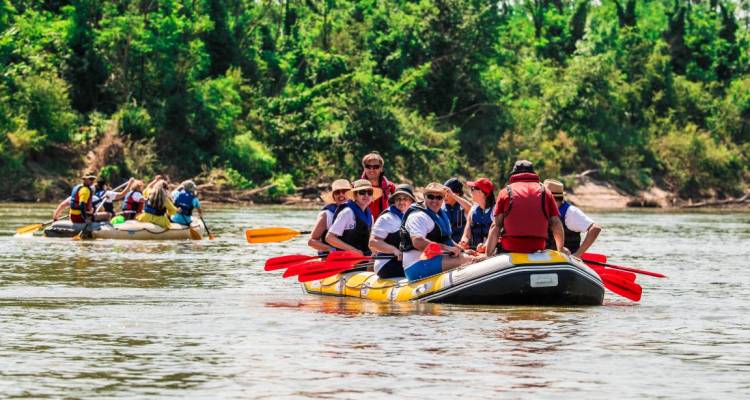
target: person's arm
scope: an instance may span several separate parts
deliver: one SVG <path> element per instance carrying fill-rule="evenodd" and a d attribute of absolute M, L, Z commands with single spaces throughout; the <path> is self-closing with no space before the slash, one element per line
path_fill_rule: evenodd
<path fill-rule="evenodd" d="M 58 204 L 58 205 L 53 213 L 53 217 L 52 219 L 56 221 L 60 218 L 60 216 L 67 206 L 68 207 L 70 204 L 70 197 L 69 197 L 64 200 Z"/>
<path fill-rule="evenodd" d="M 588 229 L 584 240 L 579 248 L 573 255 L 580 258 L 582 254 L 584 254 L 591 246 L 594 243 L 601 231 L 601 227 L 598 224 L 594 223 Z"/>
<path fill-rule="evenodd" d="M 314 227 L 311 233 L 308 241 L 308 245 L 314 249 L 322 251 L 330 251 L 332 247 L 322 242 L 322 235 L 326 228 L 326 217 L 325 212 L 320 212 L 317 219 Z"/>
<path fill-rule="evenodd" d="M 370 249 L 374 252 L 378 252 L 387 254 L 391 254 L 395 255 L 398 260 L 402 260 L 402 255 L 401 250 L 387 243 L 386 243 L 384 239 L 373 235 L 371 235 L 370 239 L 368 244 Z"/>
<path fill-rule="evenodd" d="M 126 186 L 122 191 L 118 192 L 117 193 L 114 198 L 113 201 L 117 201 L 122 200 L 131 189 L 133 184 L 135 181 L 135 179 L 131 177 L 128 182 Z"/>
<path fill-rule="evenodd" d="M 419 236 L 411 236 L 412 243 L 416 250 L 421 252 L 425 250 L 428 245 L 433 242 L 423 237 Z M 448 252 L 451 257 L 456 257 L 461 254 L 461 250 L 457 247 L 447 245 L 441 243 L 440 246 L 444 252 Z"/>
<path fill-rule="evenodd" d="M 471 233 L 471 215 L 470 212 L 467 216 L 466 225 L 465 223 L 464 231 L 459 243 L 458 242 L 458 246 L 464 249 L 468 249 L 470 247 L 469 244 L 472 236 Z"/>
<path fill-rule="evenodd" d="M 338 249 L 348 251 L 353 251 L 363 255 L 363 252 L 348 244 L 341 240 L 339 236 L 345 231 L 347 227 L 353 227 L 356 223 L 355 216 L 352 210 L 348 209 L 345 209 L 338 215 L 329 229 L 325 239 L 330 245 Z"/>
<path fill-rule="evenodd" d="M 463 208 L 465 215 L 466 219 L 467 218 L 473 205 L 473 203 L 462 196 L 457 195 L 450 190 L 447 190 L 447 196 L 448 196 L 454 199 Z"/>
<path fill-rule="evenodd" d="M 165 200 L 165 207 L 169 216 L 174 215 L 178 213 L 178 211 L 171 199 L 167 198 Z"/>
<path fill-rule="evenodd" d="M 556 251 L 563 251 L 564 243 L 564 232 L 562 223 L 559 217 L 555 216 L 549 218 L 549 223 L 551 227 L 553 235 L 556 245 Z"/>
<path fill-rule="evenodd" d="M 488 236 L 485 243 L 485 254 L 489 256 L 494 254 L 496 248 L 500 237 L 500 228 L 503 223 L 504 216 L 505 215 L 501 214 L 496 215 L 494 220 L 489 231 Z"/>

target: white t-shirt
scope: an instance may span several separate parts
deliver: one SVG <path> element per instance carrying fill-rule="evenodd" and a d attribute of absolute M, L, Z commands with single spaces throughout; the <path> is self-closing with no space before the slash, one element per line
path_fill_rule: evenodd
<path fill-rule="evenodd" d="M 398 216 L 391 212 L 389 212 L 380 216 L 374 224 L 370 235 L 384 240 L 389 234 L 400 230 L 401 220 Z M 386 259 L 384 260 L 375 260 L 374 269 L 376 273 L 390 260 Z"/>
<path fill-rule="evenodd" d="M 344 231 L 352 229 L 356 226 L 356 216 L 351 208 L 347 207 L 341 210 L 336 218 L 332 223 L 328 231 L 337 236 L 341 236 Z"/>
<path fill-rule="evenodd" d="M 131 200 L 137 202 L 139 202 L 144 199 L 144 198 L 141 192 L 133 192 L 130 197 Z"/>
<path fill-rule="evenodd" d="M 405 224 L 405 228 L 412 238 L 417 237 L 425 238 L 435 227 L 435 223 L 427 213 L 414 211 L 410 214 Z M 414 249 L 403 253 L 403 262 L 404 270 L 418 261 L 421 254 L 421 251 Z"/>
<path fill-rule="evenodd" d="M 106 191 L 104 195 L 103 196 L 103 201 L 106 203 L 110 203 L 114 202 L 115 199 L 118 194 L 117 192 L 113 191 L 109 190 L 111 191 Z"/>
<path fill-rule="evenodd" d="M 593 223 L 593 220 L 587 216 L 578 208 L 576 206 L 570 205 L 567 210 L 565 217 L 565 225 L 571 230 L 575 232 L 586 232 Z"/>

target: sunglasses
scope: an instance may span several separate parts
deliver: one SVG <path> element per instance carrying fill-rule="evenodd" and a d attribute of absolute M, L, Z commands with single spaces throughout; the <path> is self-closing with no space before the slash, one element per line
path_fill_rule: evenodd
<path fill-rule="evenodd" d="M 426 194 L 425 197 L 430 200 L 438 200 L 440 201 L 444 199 L 444 196 L 430 194 Z"/>
<path fill-rule="evenodd" d="M 366 196 L 372 196 L 374 192 L 373 190 L 365 190 L 361 191 L 357 191 L 356 193 L 362 196 L 368 195 Z"/>
<path fill-rule="evenodd" d="M 346 189 L 342 190 L 337 190 L 332 193 L 336 196 L 345 195 L 348 190 L 344 190 Z"/>
<path fill-rule="evenodd" d="M 382 168 L 381 167 L 381 165 L 377 164 L 368 164 L 370 165 L 365 165 L 365 168 L 368 169 L 373 170 Z"/>

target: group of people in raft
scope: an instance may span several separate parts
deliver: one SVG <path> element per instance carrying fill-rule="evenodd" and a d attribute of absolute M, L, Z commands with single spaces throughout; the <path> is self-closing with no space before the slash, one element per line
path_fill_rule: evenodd
<path fill-rule="evenodd" d="M 168 178 L 158 175 L 146 186 L 143 181 L 131 178 L 122 191 L 111 190 L 105 180 L 97 180 L 96 175 L 88 173 L 83 175 L 80 183 L 74 186 L 69 197 L 59 204 L 53 214 L 53 220 L 58 221 L 66 208 L 69 208 L 69 217 L 72 223 L 85 223 L 111 221 L 115 223 L 133 219 L 146 223 L 152 223 L 168 230 L 171 223 L 189 226 L 191 224 L 193 211 L 196 210 L 201 218 L 203 217 L 201 206 L 196 193 L 196 184 L 191 180 L 183 181 L 179 186 L 170 192 Z M 115 209 L 115 202 L 121 200 L 121 206 L 119 212 Z"/>
<path fill-rule="evenodd" d="M 481 260 L 498 252 L 517 252 L 528 253 L 549 249 L 580 256 L 593 244 L 602 229 L 578 208 L 565 201 L 563 183 L 550 179 L 543 182 L 535 172 L 532 163 L 526 160 L 517 161 L 511 171 L 508 184 L 495 195 L 495 187 L 489 179 L 481 178 L 466 183 L 471 191 L 471 201 L 464 198 L 463 183 L 457 178 L 451 178 L 443 184 L 432 182 L 423 189 L 424 201 L 419 203 L 410 184 L 393 184 L 384 176 L 384 159 L 374 151 L 362 159 L 363 173 L 360 179 L 351 183 L 345 179 L 333 181 L 331 191 L 322 195 L 326 204 L 318 215 L 316 223 L 307 244 L 321 253 L 339 250 L 353 251 L 365 255 L 393 255 L 375 259 L 374 270 L 380 278 L 407 278 L 414 281 Z M 427 259 L 420 259 L 423 250 L 431 243 L 438 243 L 445 255 Z M 581 233 L 585 233 L 585 239 L 581 242 Z"/>

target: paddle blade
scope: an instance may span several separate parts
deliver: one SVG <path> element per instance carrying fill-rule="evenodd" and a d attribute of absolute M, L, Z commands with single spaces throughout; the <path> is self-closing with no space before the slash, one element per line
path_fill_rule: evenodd
<path fill-rule="evenodd" d="M 83 231 L 80 232 L 71 238 L 71 240 L 75 241 L 79 241 L 83 239 L 82 238 Z"/>
<path fill-rule="evenodd" d="M 202 240 L 202 236 L 199 232 L 192 228 L 189 228 L 189 235 L 190 239 L 195 240 Z"/>
<path fill-rule="evenodd" d="M 307 270 L 316 270 L 320 268 L 324 265 L 324 261 L 305 261 L 294 264 L 289 265 L 285 271 L 282 276 L 286 278 L 297 275 Z"/>
<path fill-rule="evenodd" d="M 209 236 L 209 240 L 215 240 L 215 236 L 213 234 L 209 233 L 208 238 Z"/>
<path fill-rule="evenodd" d="M 641 299 L 642 291 L 642 287 L 636 283 L 627 281 L 614 275 L 605 274 L 600 274 L 605 287 L 614 293 L 636 302 Z"/>
<path fill-rule="evenodd" d="M 631 282 L 635 282 L 636 278 L 636 274 L 629 272 L 617 270 L 609 269 L 605 269 L 607 268 L 588 262 L 588 263 L 584 261 L 584 263 L 598 274 L 605 273 L 617 276 L 623 279 Z"/>
<path fill-rule="evenodd" d="M 351 251 L 332 251 L 325 260 L 332 262 L 356 262 L 369 260 L 373 258 L 370 256 L 365 256 L 359 253 Z"/>
<path fill-rule="evenodd" d="M 264 271 L 269 271 L 281 269 L 286 268 L 290 265 L 315 259 L 320 256 L 313 256 L 297 254 L 293 255 L 289 255 L 274 257 L 267 260 L 264 267 Z"/>
<path fill-rule="evenodd" d="M 263 243 L 280 242 L 286 241 L 294 238 L 300 235 L 300 232 L 289 228 L 277 227 L 268 228 L 246 229 L 245 232 L 247 242 L 251 244 Z"/>
<path fill-rule="evenodd" d="M 323 279 L 358 267 L 350 262 L 321 262 L 323 266 L 316 268 L 310 267 L 299 273 L 298 281 L 303 283 L 306 282 Z"/>
<path fill-rule="evenodd" d="M 631 272 L 660 278 L 666 278 L 667 276 L 663 274 L 655 272 L 634 268 L 630 267 L 626 267 L 607 263 L 595 260 L 596 256 L 602 256 L 596 254 L 584 253 L 582 260 L 585 262 L 597 264 L 608 268 Z M 595 257 L 588 257 L 593 255 Z"/>
<path fill-rule="evenodd" d="M 435 257 L 443 255 L 442 249 L 438 243 L 432 242 L 427 246 L 420 257 L 420 259 L 424 260 L 431 259 Z"/>
<path fill-rule="evenodd" d="M 40 224 L 36 223 L 38 224 L 32 224 L 22 227 L 16 229 L 16 234 L 21 235 L 32 233 L 37 231 L 44 226 L 42 225 L 44 224 Z"/>
<path fill-rule="evenodd" d="M 586 253 L 582 254 L 581 259 L 602 263 L 606 263 L 607 261 L 607 256 L 602 254 L 590 253 Z"/>

